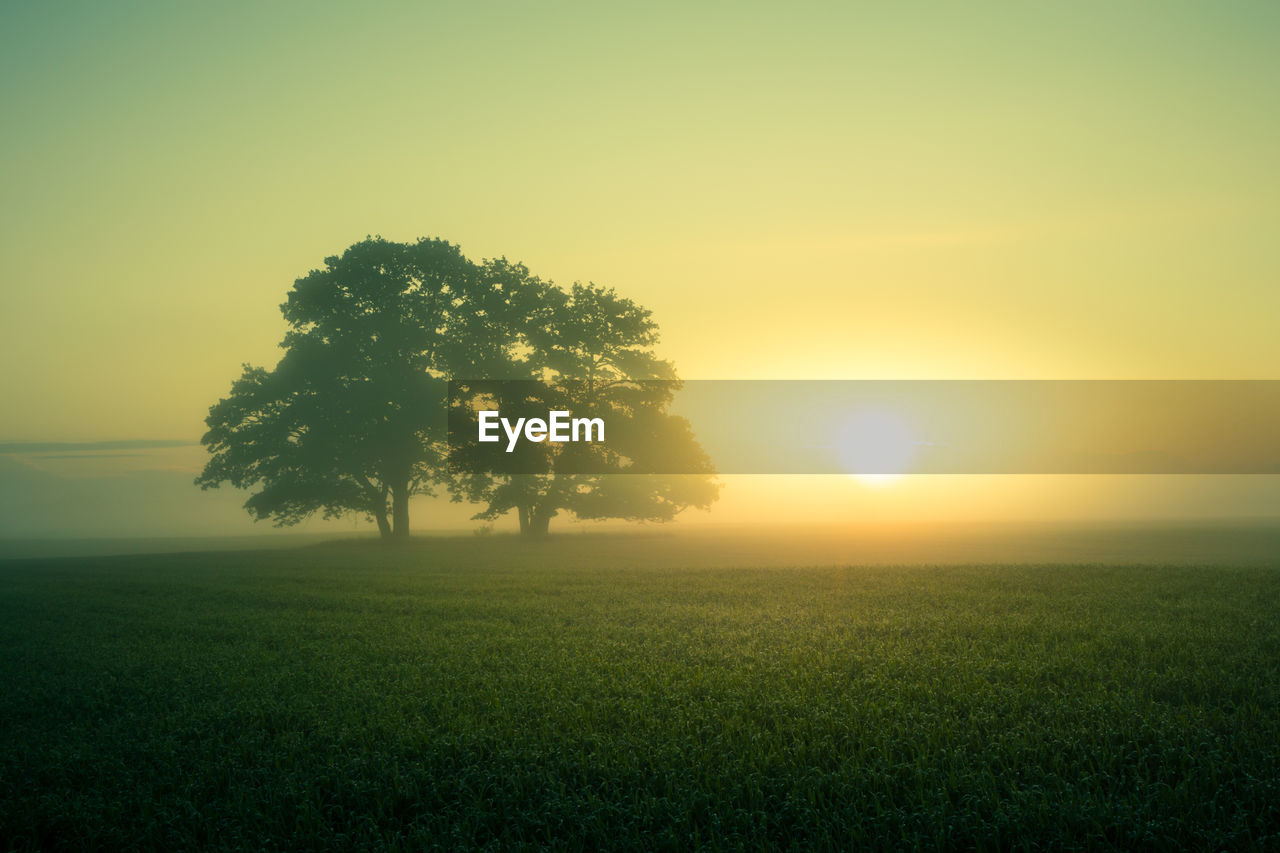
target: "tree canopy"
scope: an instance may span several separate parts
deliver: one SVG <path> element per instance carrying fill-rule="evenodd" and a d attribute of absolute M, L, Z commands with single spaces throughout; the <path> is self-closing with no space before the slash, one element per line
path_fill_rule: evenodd
<path fill-rule="evenodd" d="M 252 492 L 244 507 L 255 518 L 290 526 L 317 512 L 328 518 L 353 513 L 373 520 L 384 537 L 408 536 L 410 498 L 447 485 L 455 499 L 483 502 L 478 518 L 494 518 L 515 509 L 526 534 L 545 534 L 551 518 L 564 509 L 582 518 L 670 519 L 687 506 L 708 506 L 718 495 L 711 468 L 686 422 L 665 412 L 676 384 L 674 366 L 653 354 L 659 332 L 648 311 L 608 289 L 577 283 L 567 292 L 530 274 L 525 266 L 500 259 L 474 264 L 453 244 L 432 238 L 404 244 L 368 237 L 296 281 L 280 311 L 290 326 L 281 345 L 285 352 L 274 370 L 245 364 L 229 395 L 211 407 L 203 442 L 212 455 L 196 483 L 207 490 L 225 483 Z M 473 396 L 505 383 L 503 406 L 515 408 L 553 404 L 582 413 L 607 413 L 616 427 L 607 447 L 536 445 L 517 458 L 524 468 L 448 447 L 446 386 L 453 379 Z M 635 476 L 659 470 L 676 456 L 691 476 Z M 518 385 L 523 399 L 509 399 Z"/>
<path fill-rule="evenodd" d="M 475 411 L 477 398 L 496 400 L 502 411 L 545 415 L 551 409 L 571 410 L 576 415 L 599 417 L 611 426 L 606 444 L 527 443 L 509 454 L 487 451 L 474 444 L 455 444 L 453 497 L 487 504 L 477 518 L 492 519 L 516 510 L 522 534 L 545 536 L 552 518 L 566 510 L 583 519 L 616 518 L 647 521 L 667 521 L 689 506 L 707 508 L 720 491 L 709 459 L 698 445 L 688 422 L 665 411 L 679 385 L 673 365 L 653 354 L 659 331 L 649 312 L 608 288 L 575 283 L 570 292 L 552 291 L 537 322 L 529 324 L 526 363 L 532 382 L 476 383 L 451 403 Z"/>

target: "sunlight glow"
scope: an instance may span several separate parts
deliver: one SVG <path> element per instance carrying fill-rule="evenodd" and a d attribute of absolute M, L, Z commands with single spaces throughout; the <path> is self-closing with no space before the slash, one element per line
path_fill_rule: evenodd
<path fill-rule="evenodd" d="M 895 412 L 879 409 L 868 409 L 852 413 L 842 424 L 837 435 L 836 449 L 843 466 L 858 481 L 870 486 L 883 486 L 894 482 L 907 472 L 916 455 L 918 443 L 911 426 Z"/>

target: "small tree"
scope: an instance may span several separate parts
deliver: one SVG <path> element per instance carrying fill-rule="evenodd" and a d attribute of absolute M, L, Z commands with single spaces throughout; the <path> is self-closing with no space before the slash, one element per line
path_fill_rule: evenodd
<path fill-rule="evenodd" d="M 453 402 L 468 420 L 479 399 L 486 399 L 510 416 L 545 416 L 549 409 L 567 409 L 577 416 L 602 417 L 611 429 L 604 444 L 523 443 L 510 454 L 488 452 L 471 443 L 455 447 L 452 461 L 454 497 L 487 504 L 477 518 L 494 519 L 515 509 L 524 536 L 546 536 L 551 519 L 564 510 L 581 518 L 667 521 L 689 506 L 708 507 L 719 494 L 710 461 L 697 443 L 687 421 L 665 411 L 679 385 L 672 365 L 653 354 L 659 332 L 649 312 L 610 289 L 576 283 L 569 294 L 551 289 L 541 294 L 541 310 L 529 317 L 524 332 L 525 353 L 518 366 L 531 380 L 514 383 L 475 382 L 464 386 Z"/>

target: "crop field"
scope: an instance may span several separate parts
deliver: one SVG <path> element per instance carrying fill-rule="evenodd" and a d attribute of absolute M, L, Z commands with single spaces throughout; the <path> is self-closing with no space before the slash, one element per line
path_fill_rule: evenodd
<path fill-rule="evenodd" d="M 934 848 L 1280 848 L 1280 564 L 1004 564 L 890 566 L 753 564 L 748 550 L 641 537 L 568 536 L 535 545 L 495 536 L 415 540 L 399 548 L 362 541 L 283 550 L 10 561 L 0 564 L 0 845 L 10 849 L 443 849 Z"/>

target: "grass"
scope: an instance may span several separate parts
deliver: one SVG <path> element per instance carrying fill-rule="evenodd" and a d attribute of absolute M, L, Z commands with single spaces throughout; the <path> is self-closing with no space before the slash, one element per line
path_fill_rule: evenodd
<path fill-rule="evenodd" d="M 11 848 L 405 849 L 546 846 L 586 849 L 941 847 L 1016 848 L 1263 848 L 1280 846 L 1280 571 L 1276 567 L 1043 565 L 747 568 L 720 565 L 714 551 L 641 538 L 575 537 L 534 546 L 494 537 L 426 540 L 394 550 L 360 542 L 294 550 L 27 561 L 0 565 L 0 732 L 0 842 Z"/>

